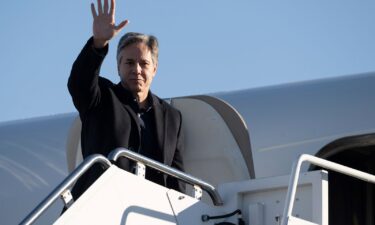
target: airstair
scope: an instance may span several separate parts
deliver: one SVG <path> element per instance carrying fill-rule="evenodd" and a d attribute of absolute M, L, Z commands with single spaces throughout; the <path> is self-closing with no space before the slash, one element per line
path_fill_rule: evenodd
<path fill-rule="evenodd" d="M 328 173 L 323 170 L 314 171 L 300 174 L 300 169 L 303 162 L 308 162 L 323 168 L 338 172 L 370 182 L 375 184 L 375 176 L 309 155 L 301 155 L 294 164 L 291 176 L 282 176 L 241 181 L 220 184 L 217 188 L 202 180 L 123 148 L 119 148 L 113 151 L 107 158 L 97 154 L 87 158 L 47 197 L 23 220 L 20 224 L 32 224 L 37 221 L 52 203 L 61 198 L 68 209 L 54 222 L 55 225 L 80 224 L 122 224 L 131 225 L 148 224 L 169 225 L 173 224 L 184 225 L 227 225 L 232 224 L 245 225 L 298 225 L 328 225 Z M 185 182 L 193 187 L 193 196 L 188 195 L 160 186 L 145 179 L 145 167 L 151 167 Z M 70 189 L 76 180 L 92 166 L 98 163 L 106 170 L 89 189 L 78 199 L 74 203 L 70 193 Z M 135 174 L 120 169 L 113 163 L 121 157 L 125 157 L 137 162 L 137 168 Z M 203 199 L 203 191 L 209 197 L 210 201 Z"/>

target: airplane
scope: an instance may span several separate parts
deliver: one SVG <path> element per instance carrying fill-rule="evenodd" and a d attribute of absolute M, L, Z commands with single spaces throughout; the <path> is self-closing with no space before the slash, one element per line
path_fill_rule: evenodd
<path fill-rule="evenodd" d="M 165 99 L 182 112 L 186 149 L 184 153 L 185 173 L 179 174 L 192 185 L 187 195 L 151 183 L 140 176 L 117 170 L 108 159 L 108 170 L 76 201 L 56 201 L 31 224 L 101 224 L 102 207 L 110 208 L 113 224 L 246 224 L 250 225 L 287 224 L 315 224 L 330 225 L 362 224 L 375 225 L 375 191 L 374 187 L 375 157 L 375 72 L 242 90 Z M 1 224 L 24 224 L 25 218 L 69 175 L 75 172 L 84 163 L 80 151 L 80 134 L 81 124 L 77 112 L 0 123 L 0 212 Z M 127 200 L 117 204 L 113 197 L 99 194 L 112 192 Z M 125 196 L 118 190 L 109 189 L 111 182 L 127 188 Z M 70 203 L 68 210 L 60 217 L 63 205 Z M 297 192 L 290 191 L 298 178 Z M 129 154 L 126 149 L 118 149 L 124 154 Z M 287 208 L 288 204 L 295 204 L 293 209 Z M 111 224 L 107 217 L 104 224 Z M 308 163 L 301 164 L 303 158 Z"/>

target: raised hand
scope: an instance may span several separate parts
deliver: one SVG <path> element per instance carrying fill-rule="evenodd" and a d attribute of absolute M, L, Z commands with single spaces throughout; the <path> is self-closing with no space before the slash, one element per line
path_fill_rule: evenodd
<path fill-rule="evenodd" d="M 127 20 L 122 21 L 120 24 L 116 25 L 115 22 L 115 0 L 111 0 L 111 4 L 109 9 L 108 0 L 104 0 L 104 7 L 102 4 L 101 0 L 97 0 L 98 9 L 96 13 L 96 11 L 94 3 L 91 4 L 91 9 L 93 17 L 93 28 L 94 46 L 97 48 L 101 48 L 108 44 L 109 41 L 114 37 L 127 25 L 129 21 Z"/>

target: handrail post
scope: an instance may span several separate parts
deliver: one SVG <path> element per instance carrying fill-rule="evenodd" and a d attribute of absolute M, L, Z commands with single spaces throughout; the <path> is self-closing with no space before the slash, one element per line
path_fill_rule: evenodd
<path fill-rule="evenodd" d="M 212 200 L 214 205 L 218 206 L 223 205 L 223 201 L 214 186 L 199 179 L 183 172 L 173 168 L 154 160 L 148 158 L 144 156 L 129 150 L 125 148 L 117 148 L 111 152 L 108 156 L 109 160 L 116 161 L 120 157 L 125 157 L 135 161 L 140 162 L 152 168 L 160 171 L 168 175 L 172 176 L 192 185 L 197 185 L 199 186 L 208 193 Z"/>
<path fill-rule="evenodd" d="M 303 154 L 299 156 L 297 161 L 295 161 L 290 178 L 287 195 L 284 208 L 283 215 L 281 219 L 281 225 L 287 225 L 288 221 L 291 216 L 294 204 L 294 200 L 296 192 L 298 181 L 301 166 L 303 162 L 308 162 L 314 165 L 340 173 L 371 183 L 375 183 L 375 176 L 346 166 L 313 156 L 307 154 Z"/>
<path fill-rule="evenodd" d="M 287 225 L 287 223 L 292 212 L 296 190 L 297 187 L 300 170 L 301 165 L 304 157 L 304 155 L 300 155 L 302 156 L 299 156 L 298 160 L 293 163 L 292 171 L 290 177 L 290 179 L 288 187 L 287 196 L 285 200 L 285 204 L 284 209 L 281 220 L 281 225 Z"/>
<path fill-rule="evenodd" d="M 61 194 L 63 192 L 71 186 L 80 177 L 95 163 L 100 163 L 106 167 L 106 169 L 110 167 L 112 163 L 108 159 L 103 156 L 99 154 L 95 154 L 89 156 L 67 177 L 40 203 L 20 224 L 23 225 L 28 225 L 34 223 L 59 197 Z"/>

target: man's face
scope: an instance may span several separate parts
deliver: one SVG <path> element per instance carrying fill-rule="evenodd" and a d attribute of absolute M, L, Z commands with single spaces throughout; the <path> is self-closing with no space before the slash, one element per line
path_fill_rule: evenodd
<path fill-rule="evenodd" d="M 140 92 L 144 93 L 148 93 L 150 86 L 155 75 L 157 70 L 157 63 L 153 62 L 151 52 L 147 46 L 143 43 L 134 43 L 124 48 L 120 53 L 119 57 L 118 66 L 119 74 L 121 78 L 121 83 L 127 88 L 134 94 Z"/>

